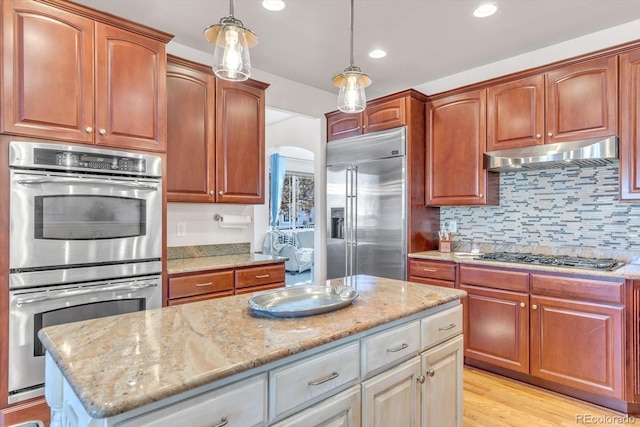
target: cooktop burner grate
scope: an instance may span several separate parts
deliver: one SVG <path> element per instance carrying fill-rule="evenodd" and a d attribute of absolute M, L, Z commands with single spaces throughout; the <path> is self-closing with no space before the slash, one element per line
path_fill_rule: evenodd
<path fill-rule="evenodd" d="M 589 258 L 561 255 L 541 255 L 529 253 L 518 253 L 496 252 L 481 255 L 474 259 L 481 260 L 538 265 L 546 265 L 586 269 L 611 271 L 625 264 L 615 259 L 607 259 Z"/>

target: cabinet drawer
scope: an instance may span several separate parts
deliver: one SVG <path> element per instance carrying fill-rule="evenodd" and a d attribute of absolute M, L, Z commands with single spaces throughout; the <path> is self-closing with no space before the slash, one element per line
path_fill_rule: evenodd
<path fill-rule="evenodd" d="M 408 324 L 399 326 L 386 331 L 381 332 L 366 338 L 362 342 L 362 350 L 361 373 L 362 377 L 366 377 L 373 372 L 385 367 L 389 367 L 398 363 L 404 359 L 417 354 L 420 349 L 420 322 L 417 320 Z"/>
<path fill-rule="evenodd" d="M 620 304 L 624 303 L 624 281 L 608 281 L 591 278 L 577 278 L 539 274 L 531 274 L 531 294 L 544 295 L 554 297 Z"/>
<path fill-rule="evenodd" d="M 239 269 L 235 271 L 235 284 L 236 288 L 240 288 L 256 286 L 264 284 L 283 282 L 285 281 L 285 275 L 284 264 L 278 264 L 274 265 L 271 265 L 247 268 Z"/>
<path fill-rule="evenodd" d="M 225 271 L 221 272 L 215 272 L 203 274 L 197 274 L 185 276 L 169 278 L 169 298 L 175 298 L 198 295 L 229 290 L 233 290 L 234 284 L 234 277 L 232 271 Z"/>
<path fill-rule="evenodd" d="M 414 276 L 451 281 L 455 281 L 455 264 L 435 261 L 428 261 L 411 259 L 409 263 L 409 275 Z"/>
<path fill-rule="evenodd" d="M 508 270 L 502 270 L 484 267 L 477 267 L 466 265 L 460 265 L 460 285 L 472 285 L 523 292 L 529 291 L 529 274 L 525 272 L 512 271 Z"/>
<path fill-rule="evenodd" d="M 284 366 L 269 372 L 270 399 L 269 408 L 270 420 L 309 401 L 313 400 L 322 396 L 326 397 L 341 386 L 357 381 L 359 376 L 359 344 L 355 342 L 338 347 Z"/>
<path fill-rule="evenodd" d="M 421 349 L 426 349 L 444 341 L 454 336 L 462 333 L 463 322 L 462 305 L 459 305 L 424 318 L 421 321 L 421 339 L 422 345 Z"/>
<path fill-rule="evenodd" d="M 158 427 L 175 426 L 208 427 L 214 425 L 224 425 L 228 427 L 243 427 L 261 425 L 266 424 L 266 390 L 267 384 L 265 375 L 260 375 L 221 388 L 147 414 L 115 425 L 119 427 Z"/>

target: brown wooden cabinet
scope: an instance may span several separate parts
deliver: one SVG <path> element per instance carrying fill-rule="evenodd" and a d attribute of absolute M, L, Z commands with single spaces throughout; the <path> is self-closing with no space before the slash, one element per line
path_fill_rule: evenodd
<path fill-rule="evenodd" d="M 460 288 L 469 294 L 465 303 L 465 356 L 470 364 L 482 363 L 483 367 L 492 366 L 528 375 L 518 379 L 532 379 L 571 394 L 587 392 L 576 396 L 587 399 L 595 395 L 620 400 L 625 399 L 625 292 L 624 281 L 500 269 L 460 265 Z"/>
<path fill-rule="evenodd" d="M 483 169 L 483 154 L 486 150 L 486 90 L 478 90 L 437 99 L 429 103 L 427 113 L 426 176 L 426 206 L 485 205 L 497 204 L 499 193 L 499 175 Z"/>
<path fill-rule="evenodd" d="M 620 200 L 627 200 L 634 201 L 640 199 L 640 48 L 620 55 L 620 184 Z"/>
<path fill-rule="evenodd" d="M 401 93 L 374 100 L 368 102 L 366 108 L 363 112 L 355 114 L 336 111 L 326 114 L 327 128 L 327 142 L 331 141 L 357 135 L 385 130 L 407 125 L 407 99 L 405 94 Z"/>
<path fill-rule="evenodd" d="M 527 273 L 460 265 L 460 288 L 468 293 L 464 306 L 465 357 L 488 363 L 518 372 L 529 373 L 529 279 Z"/>
<path fill-rule="evenodd" d="M 167 201 L 172 202 L 206 202 L 256 204 L 264 202 L 264 116 L 265 112 L 264 91 L 269 85 L 251 80 L 244 82 L 230 82 L 215 79 L 211 67 L 169 55 L 168 59 L 167 78 L 168 116 L 167 124 L 168 134 L 167 161 Z"/>
<path fill-rule="evenodd" d="M 171 202 L 215 202 L 215 78 L 211 67 L 191 62 L 169 55 L 167 59 L 167 129 L 168 133 L 167 156 L 167 200 Z"/>
<path fill-rule="evenodd" d="M 9 0 L 3 2 L 3 14 L 2 133 L 108 146 L 164 152 L 166 146 L 165 44 L 171 36 L 77 5 L 60 1 L 60 8 L 51 5 L 59 2 L 53 0 L 45 4 L 29 0 Z"/>
<path fill-rule="evenodd" d="M 216 202 L 223 203 L 264 204 L 265 124 L 265 103 L 264 92 L 269 85 L 257 81 L 233 82 L 218 79 L 216 83 L 216 191 Z"/>
<path fill-rule="evenodd" d="M 168 275 L 168 299 L 166 305 L 170 306 L 229 296 L 278 288 L 285 286 L 285 273 L 284 262 L 281 263 L 225 269 L 176 274 Z"/>
<path fill-rule="evenodd" d="M 563 67 L 544 73 L 492 86 L 487 89 L 487 151 L 561 142 L 617 135 L 617 57 L 610 56 Z"/>
<path fill-rule="evenodd" d="M 424 284 L 454 288 L 456 277 L 456 263 L 448 261 L 429 260 L 410 258 L 408 262 L 409 266 L 408 271 L 409 281 Z"/>

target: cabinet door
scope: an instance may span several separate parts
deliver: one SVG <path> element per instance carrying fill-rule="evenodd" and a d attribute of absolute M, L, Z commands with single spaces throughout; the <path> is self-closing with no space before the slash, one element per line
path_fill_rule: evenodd
<path fill-rule="evenodd" d="M 422 375 L 426 378 L 422 388 L 422 427 L 463 427 L 463 336 L 458 336 L 422 354 Z"/>
<path fill-rule="evenodd" d="M 471 286 L 460 285 L 460 289 L 469 292 L 464 305 L 465 357 L 524 373 L 529 373 L 529 317 L 528 294 L 524 293 L 490 289 Z"/>
<path fill-rule="evenodd" d="M 640 49 L 620 55 L 620 122 L 621 126 L 620 133 L 620 200 L 640 200 Z"/>
<path fill-rule="evenodd" d="M 216 175 L 216 202 L 225 203 L 260 204 L 264 203 L 264 183 L 265 143 L 264 139 L 265 125 L 265 108 L 264 91 L 266 85 L 259 86 L 248 83 L 231 82 L 219 79 L 216 83 Z"/>
<path fill-rule="evenodd" d="M 215 79 L 211 70 L 207 71 L 195 65 L 191 66 L 186 62 L 170 57 L 167 67 L 167 198 L 168 202 L 215 202 L 215 139 Z"/>
<path fill-rule="evenodd" d="M 362 383 L 362 426 L 375 427 L 402 426 L 407 427 L 420 425 L 420 388 L 417 380 L 421 370 L 421 362 L 420 357 L 416 357 L 396 367 L 386 371 Z"/>
<path fill-rule="evenodd" d="M 93 143 L 93 57 L 93 22 L 89 19 L 36 2 L 23 0 L 7 0 L 2 2 L 2 36 L 2 133 L 14 134 L 85 143 Z"/>
<path fill-rule="evenodd" d="M 336 112 L 326 114 L 327 128 L 327 142 L 358 135 L 362 134 L 362 114 L 345 113 L 338 111 Z"/>
<path fill-rule="evenodd" d="M 427 162 L 426 169 L 426 205 L 431 206 L 462 205 L 478 205 L 497 203 L 497 188 L 488 188 L 488 173 L 483 168 L 483 154 L 486 150 L 486 90 L 479 90 L 436 100 L 429 105 L 428 112 Z M 488 189 L 491 194 L 486 194 Z"/>
<path fill-rule="evenodd" d="M 610 57 L 590 61 L 570 66 L 547 73 L 546 92 L 547 101 L 546 106 L 546 143 L 552 143 L 613 135 L 617 135 L 617 57 Z"/>
<path fill-rule="evenodd" d="M 361 397 L 360 386 L 356 385 L 349 389 L 325 400 L 320 403 L 302 411 L 299 413 L 273 425 L 273 427 L 294 427 L 299 426 L 312 427 L 356 427 L 361 426 Z"/>
<path fill-rule="evenodd" d="M 537 377 L 608 397 L 620 399 L 624 396 L 623 379 L 625 364 L 624 353 L 623 306 L 607 305 L 531 295 L 531 374 Z"/>
<path fill-rule="evenodd" d="M 166 57 L 164 44 L 112 26 L 96 23 L 96 126 L 95 143 L 106 146 L 156 151 L 166 151 Z"/>
<path fill-rule="evenodd" d="M 406 124 L 405 98 L 400 98 L 383 102 L 372 102 L 368 104 L 366 110 L 362 113 L 363 127 L 363 133 L 370 133 L 395 128 Z"/>
<path fill-rule="evenodd" d="M 498 150 L 543 144 L 544 122 L 544 74 L 489 87 L 487 91 L 487 151 Z"/>

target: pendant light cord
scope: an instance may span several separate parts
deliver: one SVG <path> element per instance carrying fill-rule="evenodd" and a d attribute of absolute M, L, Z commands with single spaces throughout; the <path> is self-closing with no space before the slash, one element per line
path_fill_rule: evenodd
<path fill-rule="evenodd" d="M 234 0 L 230 0 L 230 16 L 234 16 Z"/>
<path fill-rule="evenodd" d="M 353 68 L 354 62 L 354 0 L 351 0 L 351 19 L 350 26 L 351 24 L 350 31 L 350 64 Z"/>

